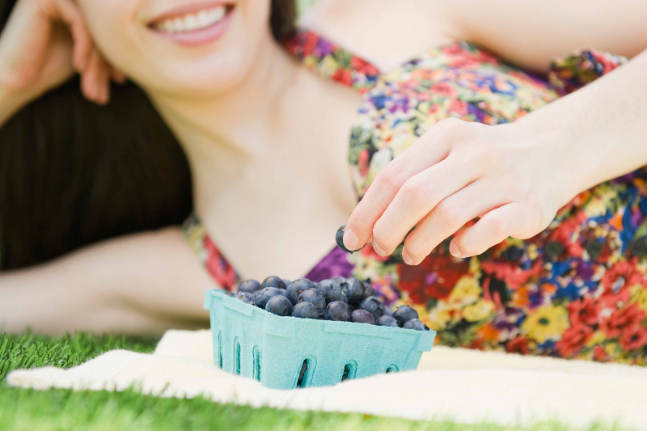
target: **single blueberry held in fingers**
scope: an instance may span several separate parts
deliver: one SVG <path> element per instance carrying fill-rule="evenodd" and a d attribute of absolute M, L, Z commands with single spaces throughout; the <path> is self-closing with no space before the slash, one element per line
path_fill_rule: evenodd
<path fill-rule="evenodd" d="M 277 295 L 269 299 L 265 307 L 265 310 L 274 314 L 281 316 L 290 316 L 293 310 L 293 306 L 289 299 L 281 295 Z"/>
<path fill-rule="evenodd" d="M 342 293 L 341 286 L 336 282 L 332 280 L 323 280 L 318 284 L 317 289 L 323 293 L 326 301 L 328 303 L 335 301 L 342 301 Z"/>
<path fill-rule="evenodd" d="M 368 312 L 373 316 L 375 320 L 376 320 L 386 313 L 384 311 L 385 305 L 376 297 L 372 296 L 364 299 L 359 303 L 359 308 Z"/>
<path fill-rule="evenodd" d="M 363 282 L 364 290 L 363 298 L 366 298 L 370 296 L 377 296 L 375 291 L 371 284 L 367 282 Z"/>
<path fill-rule="evenodd" d="M 311 288 L 303 291 L 298 297 L 298 302 L 309 302 L 315 305 L 317 309 L 318 313 L 323 313 L 325 309 L 326 305 L 325 297 L 322 292 L 315 288 Z"/>
<path fill-rule="evenodd" d="M 289 284 L 287 287 L 285 296 L 295 305 L 299 302 L 298 298 L 300 294 L 304 291 L 308 289 L 315 288 L 312 282 L 306 279 L 298 279 Z"/>
<path fill-rule="evenodd" d="M 359 250 L 356 250 L 352 251 L 346 248 L 343 241 L 346 225 L 342 225 L 337 231 L 335 236 L 336 242 L 339 248 L 348 253 L 352 253 Z"/>
<path fill-rule="evenodd" d="M 427 330 L 429 329 L 425 324 L 418 319 L 414 318 L 407 321 L 403 326 L 403 328 L 408 329 L 412 329 L 420 331 Z"/>
<path fill-rule="evenodd" d="M 233 296 L 237 299 L 241 301 L 251 305 L 255 305 L 255 298 L 253 294 L 248 292 L 238 292 Z"/>
<path fill-rule="evenodd" d="M 384 315 L 377 319 L 376 324 L 380 326 L 395 327 L 399 327 L 399 325 L 396 319 L 392 317 L 387 315 Z"/>
<path fill-rule="evenodd" d="M 240 292 L 244 292 L 253 293 L 257 291 L 262 289 L 261 282 L 260 284 L 257 280 L 249 279 L 251 280 L 246 280 L 241 282 L 238 287 L 237 291 Z"/>
<path fill-rule="evenodd" d="M 404 323 L 412 319 L 418 319 L 418 315 L 417 311 L 412 308 L 408 306 L 404 305 L 399 307 L 394 311 L 393 316 L 398 322 L 401 327 Z"/>
<path fill-rule="evenodd" d="M 276 276 L 269 276 L 263 281 L 261 286 L 264 288 L 269 287 L 273 287 L 282 289 L 286 289 L 286 286 L 284 282 L 280 277 Z"/>
<path fill-rule="evenodd" d="M 353 322 L 362 323 L 375 324 L 375 319 L 373 315 L 369 312 L 365 310 L 361 309 L 356 309 L 358 310 L 353 311 L 351 315 L 351 321 Z"/>
<path fill-rule="evenodd" d="M 265 309 L 266 304 L 272 297 L 279 296 L 284 296 L 285 290 L 273 287 L 266 287 L 256 293 L 255 298 L 255 305 L 261 308 Z"/>
<path fill-rule="evenodd" d="M 327 305 L 324 314 L 325 320 L 340 321 L 344 321 L 346 322 L 351 320 L 351 312 L 350 308 L 347 304 L 340 301 L 334 301 Z"/>
<path fill-rule="evenodd" d="M 350 278 L 346 279 L 346 283 L 342 287 L 342 292 L 346 294 L 347 298 L 349 304 L 353 304 L 357 303 L 362 300 L 364 293 L 364 287 L 361 281 L 355 278 Z"/>
<path fill-rule="evenodd" d="M 293 308 L 292 315 L 293 317 L 314 319 L 318 319 L 319 314 L 315 305 L 309 302 L 301 302 L 296 304 Z"/>

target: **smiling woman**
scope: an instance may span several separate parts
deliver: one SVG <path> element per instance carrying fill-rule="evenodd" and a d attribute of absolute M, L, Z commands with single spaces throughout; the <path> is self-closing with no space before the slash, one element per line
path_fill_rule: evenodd
<path fill-rule="evenodd" d="M 287 0 L 19 0 L 0 38 L 0 116 L 5 118 L 79 72 L 84 96 L 105 105 L 112 89 L 114 101 L 104 107 L 73 106 L 75 111 L 53 111 L 55 90 L 36 102 L 52 111 L 49 129 L 19 113 L 4 126 L 7 167 L 0 210 L 4 236 L 18 235 L 12 224 L 22 226 L 33 249 L 43 237 L 58 246 L 69 237 L 81 244 L 118 233 L 160 226 L 171 211 L 188 212 L 188 175 L 176 138 L 188 160 L 195 208 L 185 227 L 132 235 L 88 246 L 47 265 L 0 275 L 0 314 L 14 331 L 30 326 L 52 332 L 79 328 L 137 333 L 204 323 L 203 290 L 216 286 L 231 290 L 242 277 L 262 279 L 269 275 L 317 280 L 339 276 L 369 279 L 386 302 L 412 306 L 444 344 L 644 364 L 647 357 L 647 310 L 644 306 L 647 223 L 647 146 L 644 138 L 647 54 L 638 55 L 647 44 L 643 20 L 647 7 L 643 0 L 602 1 L 514 0 L 321 0 L 302 21 L 310 26 L 290 33 L 295 4 Z M 334 231 L 346 222 L 343 240 L 352 255 L 334 247 Z M 60 137 L 62 150 L 50 153 L 49 135 Z M 118 99 L 129 91 L 141 98 L 141 106 Z M 626 57 L 595 50 L 568 52 L 592 45 Z M 109 80 L 124 81 L 132 83 L 110 89 Z"/>
<path fill-rule="evenodd" d="M 111 86 L 111 103 L 99 107 L 87 100 L 79 90 L 80 79 L 74 78 L 60 86 L 59 82 L 67 80 L 71 73 L 62 69 L 60 78 L 48 76 L 55 82 L 32 82 L 33 91 L 16 105 L 17 113 L 5 121 L 0 113 L 0 270 L 14 269 L 45 262 L 97 241 L 125 234 L 180 224 L 192 210 L 191 181 L 188 163 L 175 138 L 143 92 L 131 82 Z M 193 25 L 210 25 L 222 20 L 230 6 L 222 5 L 200 11 L 195 15 L 175 11 L 175 19 L 159 22 L 179 37 Z M 292 27 L 296 13 L 294 0 L 272 1 L 270 21 L 273 34 L 278 38 Z M 0 0 L 0 22 L 4 27 L 16 5 L 16 0 Z M 3 41 L 6 49 L 7 42 L 19 44 L 18 40 L 6 40 L 25 36 L 18 34 L 14 36 L 5 31 Z M 86 97 L 93 99 L 85 88 Z M 80 208 L 84 216 L 78 216 Z"/>

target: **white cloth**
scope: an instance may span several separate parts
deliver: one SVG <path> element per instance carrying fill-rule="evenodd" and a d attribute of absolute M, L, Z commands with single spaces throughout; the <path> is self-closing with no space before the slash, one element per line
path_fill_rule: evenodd
<path fill-rule="evenodd" d="M 461 423 L 477 423 L 488 421 L 505 425 L 527 425 L 540 420 L 558 420 L 574 426 L 586 426 L 596 421 L 611 422 L 640 429 L 647 429 L 647 369 L 613 364 L 604 364 L 449 348 L 437 346 L 424 355 L 417 371 L 387 374 L 344 382 L 332 387 L 302 389 L 286 391 L 267 389 L 254 380 L 232 375 L 213 366 L 210 331 L 168 331 L 152 355 L 120 350 L 110 351 L 82 365 L 66 370 L 51 367 L 14 371 L 6 378 L 10 385 L 40 389 L 55 388 L 123 390 L 134 385 L 144 393 L 162 396 L 191 397 L 201 394 L 215 401 L 290 409 L 353 412 L 418 420 L 446 419 Z"/>

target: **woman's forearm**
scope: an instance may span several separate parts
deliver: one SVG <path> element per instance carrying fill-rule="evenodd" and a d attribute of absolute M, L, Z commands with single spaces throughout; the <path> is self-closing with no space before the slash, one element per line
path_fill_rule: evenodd
<path fill-rule="evenodd" d="M 109 332 L 140 335 L 159 334 L 170 328 L 204 326 L 209 315 L 201 308 L 205 290 L 215 287 L 185 242 L 178 228 L 168 228 L 160 231 L 139 233 L 95 244 L 51 262 L 34 267 L 0 274 L 0 332 L 21 332 L 29 328 L 41 333 L 60 334 L 82 330 L 98 333 Z"/>
<path fill-rule="evenodd" d="M 644 51 L 630 62 L 591 84 L 522 118 L 514 125 L 524 128 L 527 133 L 539 135 L 547 133 L 553 134 L 558 139 L 566 157 L 573 161 L 573 183 L 565 185 L 567 194 L 572 196 L 605 181 L 633 171 L 647 164 L 647 51 Z"/>

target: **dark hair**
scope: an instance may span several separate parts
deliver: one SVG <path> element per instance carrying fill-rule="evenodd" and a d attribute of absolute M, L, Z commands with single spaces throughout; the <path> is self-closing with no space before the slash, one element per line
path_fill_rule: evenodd
<path fill-rule="evenodd" d="M 0 128 L 0 270 L 14 269 L 44 262 L 86 245 L 112 237 L 181 223 L 189 214 L 192 208 L 190 172 L 186 158 L 177 141 L 143 92 L 132 83 L 113 86 L 111 100 L 107 106 L 101 107 L 87 101 L 80 94 L 78 77 L 25 106 Z M 272 0 L 270 23 L 273 35 L 277 39 L 292 29 L 296 15 L 295 0 Z M 0 0 L 0 25 L 4 26 L 17 0 Z"/>

